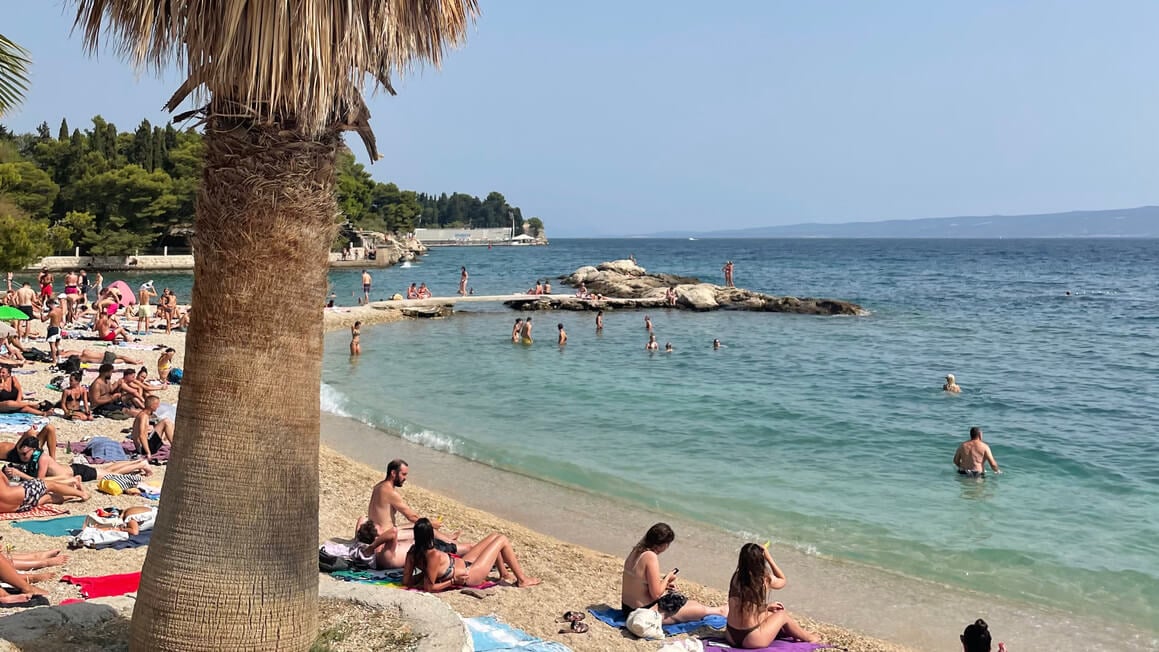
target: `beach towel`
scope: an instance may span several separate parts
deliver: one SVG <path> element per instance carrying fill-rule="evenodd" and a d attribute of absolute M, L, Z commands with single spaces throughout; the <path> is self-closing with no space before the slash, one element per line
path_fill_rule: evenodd
<path fill-rule="evenodd" d="M 13 523 L 14 527 L 20 528 L 36 534 L 53 537 L 69 536 L 72 532 L 83 528 L 85 518 L 84 514 L 74 516 L 67 516 L 43 520 L 26 521 Z"/>
<path fill-rule="evenodd" d="M 23 512 L 0 512 L 0 521 L 9 520 L 13 521 L 27 519 L 57 516 L 68 513 L 68 510 L 60 506 L 54 505 L 45 505 Z"/>
<path fill-rule="evenodd" d="M 62 576 L 59 581 L 71 583 L 79 587 L 82 597 L 88 599 L 123 595 L 137 591 L 140 580 L 140 572 L 124 574 L 88 577 Z"/>
<path fill-rule="evenodd" d="M 347 569 L 330 573 L 331 577 L 343 581 L 385 586 L 403 587 L 403 569 L 380 570 L 360 569 Z M 464 587 L 460 586 L 452 587 L 455 589 L 472 588 L 481 590 L 498 586 L 497 582 L 487 580 L 478 585 Z M 410 590 L 423 591 L 417 587 Z"/>
<path fill-rule="evenodd" d="M 571 652 L 569 648 L 560 643 L 542 639 L 508 625 L 493 615 L 463 619 L 471 636 L 475 652 L 485 652 L 505 650 L 518 650 L 530 652 Z"/>
<path fill-rule="evenodd" d="M 773 641 L 771 645 L 761 648 L 750 648 L 747 652 L 809 652 L 820 649 L 836 649 L 831 645 L 819 643 L 809 643 L 778 639 Z M 706 652 L 722 652 L 732 650 L 741 650 L 744 648 L 737 648 L 729 645 L 722 639 L 703 639 Z"/>
<path fill-rule="evenodd" d="M 35 415 L 23 413 L 4 413 L 0 415 L 0 433 L 10 433 L 21 434 L 34 427 L 38 430 L 44 427 L 49 422 L 45 418 Z"/>
<path fill-rule="evenodd" d="M 131 535 L 127 532 L 114 530 L 106 530 L 90 527 L 81 529 L 79 534 L 70 541 L 70 547 L 84 547 L 96 550 L 105 549 L 118 550 L 148 545 L 151 538 L 151 529 L 142 531 L 135 535 Z"/>
<path fill-rule="evenodd" d="M 706 627 L 719 630 L 724 628 L 727 620 L 724 616 L 710 615 L 700 620 L 663 626 L 664 633 L 669 636 L 692 632 L 701 628 Z M 626 619 L 620 609 L 609 607 L 589 608 L 588 611 L 597 619 L 611 626 L 622 629 L 626 628 Z"/>
<path fill-rule="evenodd" d="M 134 342 L 119 342 L 112 345 L 111 346 L 118 348 L 130 350 L 138 350 L 149 351 L 158 350 L 162 346 L 155 344 L 140 343 Z M 134 334 L 141 335 L 146 335 L 150 333 L 143 331 Z"/>

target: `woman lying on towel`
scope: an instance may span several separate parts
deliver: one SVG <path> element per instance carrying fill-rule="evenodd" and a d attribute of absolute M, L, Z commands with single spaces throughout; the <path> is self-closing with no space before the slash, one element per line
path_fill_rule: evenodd
<path fill-rule="evenodd" d="M 658 555 L 667 550 L 676 537 L 673 531 L 667 523 L 658 523 L 653 525 L 631 551 L 625 561 L 622 578 L 622 609 L 625 617 L 637 608 L 656 608 L 663 617 L 663 625 L 700 620 L 709 615 L 728 615 L 728 607 L 710 607 L 687 598 L 675 590 L 676 569 L 665 575 L 661 573 Z"/>
<path fill-rule="evenodd" d="M 0 556 L 0 580 L 12 586 L 19 593 L 11 594 L 0 591 L 0 607 L 22 607 L 45 606 L 49 604 L 47 597 L 48 592 L 32 585 L 33 583 L 55 579 L 55 574 L 50 572 L 34 573 L 22 573 L 20 572 L 64 565 L 68 559 L 67 555 L 62 555 L 59 550 L 27 553 L 10 553 Z"/>
<path fill-rule="evenodd" d="M 737 567 L 730 581 L 729 598 L 729 611 L 726 629 L 726 639 L 729 644 L 739 648 L 754 649 L 769 647 L 776 638 L 790 638 L 806 642 L 819 642 L 819 637 L 801 627 L 788 613 L 781 602 L 767 603 L 768 590 L 782 588 L 787 582 L 784 574 L 774 561 L 766 548 L 754 543 L 747 543 L 740 550 Z"/>
<path fill-rule="evenodd" d="M 497 569 L 502 581 L 521 587 L 533 586 L 540 583 L 539 579 L 525 575 L 506 536 L 495 533 L 489 534 L 461 557 L 442 551 L 435 547 L 434 529 L 429 519 L 420 517 L 414 524 L 414 542 L 406 556 L 403 578 L 404 586 L 411 587 L 417 584 L 416 571 L 421 572 L 424 589 L 432 592 L 441 591 L 452 587 L 479 585 L 485 581 L 493 567 Z"/>

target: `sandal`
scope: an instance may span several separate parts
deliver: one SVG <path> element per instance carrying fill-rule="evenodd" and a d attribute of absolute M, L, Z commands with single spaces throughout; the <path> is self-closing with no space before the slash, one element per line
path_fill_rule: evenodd
<path fill-rule="evenodd" d="M 588 624 L 576 619 L 575 621 L 571 621 L 570 627 L 559 631 L 559 634 L 571 634 L 569 633 L 582 634 L 588 632 L 589 628 Z"/>
<path fill-rule="evenodd" d="M 562 618 L 556 620 L 556 622 L 569 622 L 574 623 L 583 620 L 586 616 L 585 612 L 581 611 L 568 611 L 563 614 Z"/>

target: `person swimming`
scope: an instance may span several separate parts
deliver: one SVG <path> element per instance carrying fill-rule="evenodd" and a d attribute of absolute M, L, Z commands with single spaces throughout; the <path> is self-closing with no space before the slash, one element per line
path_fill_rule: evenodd
<path fill-rule="evenodd" d="M 655 334 L 649 334 L 649 340 L 646 346 L 646 351 L 654 351 L 659 350 L 659 345 L 656 339 Z"/>
<path fill-rule="evenodd" d="M 713 342 L 713 348 L 714 350 L 719 349 L 723 346 L 722 345 L 719 339 L 714 339 Z"/>
<path fill-rule="evenodd" d="M 961 388 L 956 382 L 955 376 L 952 374 L 947 374 L 945 378 L 945 383 L 943 386 L 943 391 L 950 393 L 961 393 Z"/>

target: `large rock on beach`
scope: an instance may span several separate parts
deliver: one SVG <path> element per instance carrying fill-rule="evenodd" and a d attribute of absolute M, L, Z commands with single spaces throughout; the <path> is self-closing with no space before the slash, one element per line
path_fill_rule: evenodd
<path fill-rule="evenodd" d="M 597 300 L 580 298 L 573 295 L 530 296 L 506 302 L 507 306 L 521 310 L 573 310 L 578 311 L 608 309 L 653 309 L 669 307 L 694 311 L 735 310 L 821 315 L 863 315 L 868 313 L 856 304 L 839 300 L 767 295 L 742 288 L 731 288 L 701 282 L 696 278 L 665 274 L 651 274 L 631 260 L 616 260 L 593 266 L 582 266 L 571 274 L 560 278 L 563 285 L 583 288 L 589 293 L 603 297 Z M 670 307 L 666 298 L 669 287 L 676 292 L 676 305 Z"/>

